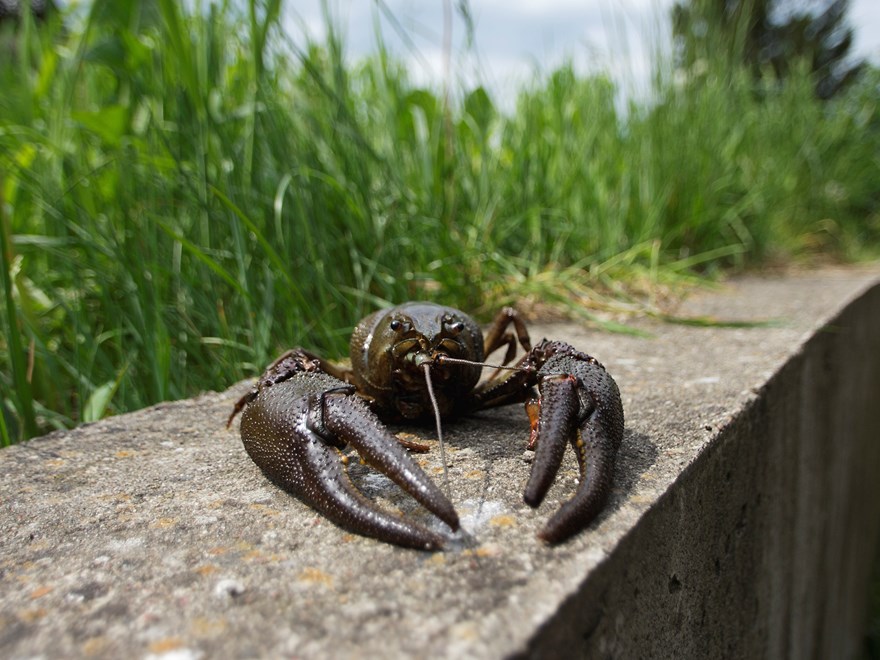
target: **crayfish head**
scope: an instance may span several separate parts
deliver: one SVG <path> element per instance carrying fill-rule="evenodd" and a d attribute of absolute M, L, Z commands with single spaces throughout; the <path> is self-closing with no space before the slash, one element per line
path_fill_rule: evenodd
<path fill-rule="evenodd" d="M 442 358 L 447 357 L 478 361 L 482 360 L 482 334 L 474 321 L 457 310 L 430 303 L 409 303 L 393 309 L 387 318 L 377 326 L 376 331 L 386 336 L 384 360 L 378 359 L 376 363 L 387 361 L 390 372 L 389 404 L 403 417 L 409 419 L 428 419 L 437 411 L 444 416 L 454 414 L 479 380 L 481 368 L 477 366 L 444 362 Z M 433 385 L 433 402 L 428 381 Z"/>

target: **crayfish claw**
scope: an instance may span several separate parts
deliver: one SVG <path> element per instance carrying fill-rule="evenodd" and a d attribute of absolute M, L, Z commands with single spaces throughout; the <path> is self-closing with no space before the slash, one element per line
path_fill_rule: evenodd
<path fill-rule="evenodd" d="M 580 481 L 574 496 L 562 505 L 538 534 L 539 538 L 551 544 L 562 542 L 586 528 L 603 509 L 611 491 L 615 452 L 608 434 L 595 419 L 589 419 L 582 427 L 573 443 L 575 447 L 581 472 Z"/>
<path fill-rule="evenodd" d="M 442 549 L 446 539 L 443 535 L 381 509 L 361 493 L 350 480 L 338 451 L 350 443 L 368 463 L 386 475 L 455 531 L 458 527 L 458 517 L 451 503 L 359 399 L 344 383 L 324 373 L 300 372 L 283 381 L 264 388 L 245 406 L 241 421 L 241 435 L 246 451 L 269 479 L 347 530 L 406 547 L 430 550 Z"/>
<path fill-rule="evenodd" d="M 543 379 L 539 385 L 540 399 L 539 415 L 535 437 L 536 451 L 529 478 L 524 493 L 524 500 L 529 506 L 536 507 L 540 505 L 559 471 L 564 455 L 566 444 L 575 433 L 578 410 L 578 399 L 576 391 L 576 380 L 568 375 L 551 375 Z"/>
<path fill-rule="evenodd" d="M 602 510 L 611 491 L 615 458 L 623 436 L 624 423 L 622 403 L 617 385 L 601 364 L 593 358 L 561 342 L 544 342 L 536 348 L 545 352 L 544 363 L 538 372 L 539 401 L 528 401 L 527 406 L 530 417 L 537 415 L 533 433 L 536 453 L 524 494 L 525 503 L 536 508 L 543 500 L 559 470 L 567 442 L 575 451 L 580 473 L 580 479 L 575 494 L 559 508 L 538 534 L 541 539 L 551 544 L 562 542 L 586 528 Z"/>
<path fill-rule="evenodd" d="M 435 483 L 429 479 L 402 445 L 356 397 L 336 397 L 327 397 L 324 420 L 328 429 L 353 446 L 366 463 L 388 477 L 454 531 L 459 529 L 459 517 L 452 504 Z"/>

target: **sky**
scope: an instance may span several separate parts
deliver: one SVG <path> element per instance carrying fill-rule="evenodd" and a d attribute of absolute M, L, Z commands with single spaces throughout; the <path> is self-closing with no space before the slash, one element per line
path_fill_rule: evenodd
<path fill-rule="evenodd" d="M 466 30 L 461 17 L 453 11 L 451 62 L 454 80 L 463 81 L 465 85 L 484 84 L 502 97 L 512 96 L 515 88 L 538 72 L 548 72 L 569 58 L 581 73 L 604 72 L 612 76 L 625 95 L 639 97 L 647 92 L 653 51 L 658 48 L 669 49 L 669 10 L 675 0 L 469 0 L 473 20 L 475 49 L 464 49 Z M 387 44 L 406 63 L 415 82 L 439 88 L 445 77 L 443 0 L 383 0 L 386 7 L 399 22 L 413 47 L 406 47 L 391 22 L 383 18 L 378 21 Z M 344 33 L 347 56 L 353 60 L 375 51 L 377 13 L 375 0 L 328 0 L 329 5 Z M 855 30 L 854 55 L 880 65 L 880 0 L 851 0 L 847 20 Z M 320 0 L 288 0 L 285 21 L 294 39 L 304 30 L 319 40 L 325 31 Z M 798 6 L 822 4 L 823 0 L 792 0 Z"/>

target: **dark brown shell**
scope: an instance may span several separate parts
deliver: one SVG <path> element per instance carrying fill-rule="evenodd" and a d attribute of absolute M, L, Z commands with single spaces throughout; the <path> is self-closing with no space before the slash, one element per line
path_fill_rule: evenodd
<path fill-rule="evenodd" d="M 375 401 L 375 408 L 386 415 L 413 419 L 428 418 L 431 414 L 424 374 L 404 359 L 400 350 L 405 344 L 413 348 L 405 352 L 419 351 L 428 354 L 439 349 L 452 357 L 483 361 L 483 339 L 481 330 L 472 318 L 457 309 L 428 302 L 410 302 L 398 306 L 378 311 L 366 317 L 354 329 L 350 344 L 352 371 L 359 391 Z M 467 399 L 480 377 L 480 367 L 448 364 L 432 366 L 431 371 L 441 414 L 455 414 Z M 458 331 L 452 331 L 455 324 L 460 324 Z"/>

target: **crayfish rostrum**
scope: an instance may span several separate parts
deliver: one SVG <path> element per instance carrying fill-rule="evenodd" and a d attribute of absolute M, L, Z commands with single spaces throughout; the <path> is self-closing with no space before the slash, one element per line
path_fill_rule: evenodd
<path fill-rule="evenodd" d="M 496 406 L 524 401 L 532 426 L 528 446 L 536 452 L 524 494 L 525 503 L 538 507 L 559 471 L 567 442 L 575 449 L 581 476 L 577 491 L 549 520 L 538 535 L 549 544 L 563 541 L 584 529 L 601 510 L 610 492 L 614 462 L 624 431 L 623 407 L 616 383 L 596 359 L 563 342 L 543 340 L 532 347 L 526 327 L 516 311 L 508 307 L 499 312 L 484 337 L 476 321 L 459 310 L 426 302 L 411 302 L 373 313 L 358 324 L 350 338 L 351 368 L 340 367 L 299 348 L 288 351 L 267 368 L 253 389 L 238 401 L 226 425 L 242 410 L 241 435 L 246 451 L 269 479 L 348 530 L 399 545 L 423 549 L 440 549 L 448 539 L 443 535 L 381 509 L 352 486 L 338 451 L 350 443 L 367 463 L 390 478 L 455 532 L 460 523 L 452 503 L 410 456 L 408 450 L 426 447 L 395 438 L 380 421 L 420 420 L 464 414 Z M 502 366 L 512 363 L 518 343 L 526 352 L 505 374 L 499 369 L 480 383 L 481 364 L 488 355 L 506 346 Z"/>

